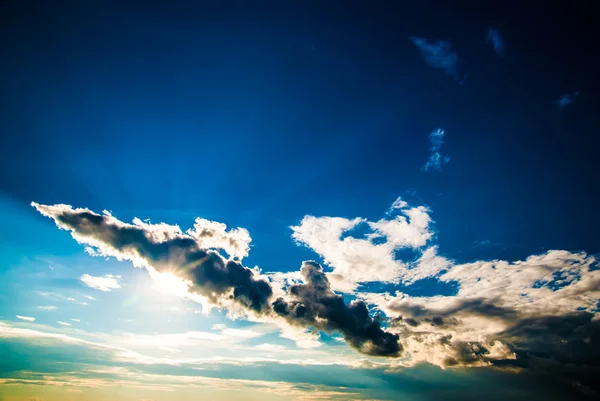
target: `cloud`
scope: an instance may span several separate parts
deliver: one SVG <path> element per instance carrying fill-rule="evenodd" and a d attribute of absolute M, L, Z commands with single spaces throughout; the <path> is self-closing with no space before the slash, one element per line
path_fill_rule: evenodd
<path fill-rule="evenodd" d="M 349 219 L 336 217 L 325 217 L 305 216 L 299 225 L 291 227 L 293 232 L 292 236 L 299 244 L 307 246 L 324 258 L 325 264 L 333 269 L 327 275 L 333 289 L 338 291 L 353 292 L 359 284 L 373 282 L 396 283 L 404 282 L 409 283 L 421 278 L 428 274 L 434 275 L 439 273 L 433 269 L 434 264 L 429 264 L 426 269 L 415 269 L 417 262 L 400 260 L 395 256 L 396 251 L 405 250 L 420 251 L 433 237 L 434 233 L 431 227 L 432 220 L 426 207 L 422 206 L 411 207 L 399 197 L 381 220 L 373 222 L 362 218 Z M 367 230 L 366 235 L 357 238 L 355 233 L 360 228 Z M 447 264 L 440 256 L 435 264 L 440 268 Z M 427 253 L 427 257 L 433 257 L 436 247 Z"/>
<path fill-rule="evenodd" d="M 488 29 L 487 42 L 491 44 L 494 50 L 498 56 L 503 57 L 505 50 L 505 43 L 503 38 L 498 30 L 491 27 Z"/>
<path fill-rule="evenodd" d="M 38 306 L 38 309 L 48 311 L 54 311 L 58 309 L 56 308 L 58 307 L 49 305 L 50 306 Z"/>
<path fill-rule="evenodd" d="M 440 154 L 440 150 L 444 142 L 445 130 L 438 128 L 433 131 L 429 134 L 430 146 L 430 155 L 426 163 L 422 169 L 425 171 L 440 171 L 443 164 L 449 163 L 450 159 L 447 155 Z"/>
<path fill-rule="evenodd" d="M 254 348 L 258 350 L 272 352 L 276 352 L 285 351 L 287 348 L 283 346 L 278 344 L 266 343 L 261 343 L 263 344 L 256 345 Z"/>
<path fill-rule="evenodd" d="M 375 356 L 398 356 L 402 350 L 398 342 L 398 336 L 384 331 L 381 327 L 379 321 L 370 316 L 366 304 L 361 301 L 354 301 L 347 305 L 342 296 L 334 293 L 331 289 L 326 276 L 323 272 L 321 266 L 313 262 L 304 262 L 300 271 L 305 279 L 305 283 L 291 286 L 288 291 L 293 299 L 287 301 L 279 297 L 273 304 L 274 311 L 292 324 L 311 327 L 328 332 L 339 331 L 344 337 L 347 343 L 362 353 Z"/>
<path fill-rule="evenodd" d="M 19 315 L 16 315 L 16 318 L 22 320 L 30 322 L 34 322 L 36 319 L 32 317 L 23 316 Z"/>
<path fill-rule="evenodd" d="M 581 92 L 577 91 L 576 92 L 564 94 L 560 96 L 554 102 L 561 110 L 575 103 L 577 98 Z"/>
<path fill-rule="evenodd" d="M 119 282 L 120 276 L 110 275 L 106 275 L 103 277 L 96 276 L 92 276 L 88 274 L 85 274 L 80 277 L 80 281 L 84 283 L 88 287 L 99 290 L 104 292 L 108 292 L 114 289 L 122 288 Z M 91 298 L 85 297 L 89 299 Z"/>
<path fill-rule="evenodd" d="M 598 303 L 600 299 L 600 271 L 594 268 L 598 261 L 584 253 L 572 253 L 564 251 L 550 251 L 545 254 L 531 256 L 522 262 L 484 261 L 452 266 L 439 277 L 439 281 L 458 284 L 458 294 L 450 296 L 415 297 L 398 291 L 393 295 L 369 293 L 359 294 L 360 298 L 375 306 L 391 318 L 392 330 L 401 336 L 401 343 L 412 356 L 412 363 L 424 361 L 442 366 L 504 364 L 508 361 L 520 365 L 528 363 L 535 357 L 537 364 L 561 359 L 566 363 L 579 365 L 590 363 L 586 356 L 600 356 L 599 350 L 593 339 L 598 338 Z"/>
<path fill-rule="evenodd" d="M 66 322 L 61 321 L 57 321 L 57 323 L 63 326 L 71 326 L 71 324 Z"/>
<path fill-rule="evenodd" d="M 41 205 L 33 202 L 32 205 L 43 215 L 52 218 L 58 227 L 70 231 L 74 239 L 88 246 L 92 255 L 113 256 L 120 260 L 130 260 L 136 267 L 146 267 L 150 273 L 169 274 L 183 281 L 191 296 L 198 296 L 215 306 L 227 307 L 230 313 L 242 312 L 263 318 L 283 319 L 296 325 L 304 325 L 330 331 L 338 329 L 355 349 L 373 355 L 398 355 L 397 337 L 382 330 L 378 323 L 369 317 L 368 310 L 362 302 L 356 302 L 346 306 L 342 297 L 334 294 L 328 284 L 316 285 L 317 281 L 326 282 L 325 275 L 313 265 L 313 269 L 303 268 L 304 279 L 308 282 L 303 286 L 290 287 L 284 297 L 280 297 L 272 304 L 273 289 L 270 282 L 259 277 L 259 272 L 242 266 L 238 259 L 224 259 L 215 249 L 204 249 L 200 246 L 229 247 L 231 244 L 215 234 L 217 232 L 223 234 L 224 230 L 217 230 L 215 227 L 224 227 L 203 222 L 199 226 L 197 218 L 195 227 L 184 234 L 178 226 L 171 226 L 164 223 L 151 225 L 135 218 L 132 224 L 123 223 L 106 211 L 102 216 L 87 209 L 75 209 L 68 205 Z M 408 234 L 403 234 L 403 231 L 392 227 L 374 227 L 381 235 L 397 236 L 392 241 L 405 241 L 407 239 L 401 235 L 413 235 L 414 230 L 408 230 Z M 302 316 L 296 312 L 301 309 L 297 299 L 302 293 L 303 301 L 312 303 L 309 305 L 312 316 Z M 417 226 L 426 223 L 418 210 L 405 213 L 414 213 Z M 294 313 L 285 313 L 281 307 L 285 301 L 289 307 L 293 307 Z M 411 225 L 401 218 L 397 223 L 399 226 Z M 243 334 L 238 330 L 230 330 L 228 334 Z M 247 245 L 249 236 L 241 235 Z M 239 238 L 240 229 L 232 237 Z M 218 243 L 213 241 L 217 237 L 221 238 Z M 237 252 L 238 257 L 244 253 Z"/>
<path fill-rule="evenodd" d="M 457 53 L 452 50 L 452 45 L 450 41 L 440 40 L 432 40 L 413 36 L 409 38 L 418 49 L 424 61 L 433 67 L 444 71 L 458 81 L 459 81 L 459 74 L 458 67 L 459 59 Z"/>
<path fill-rule="evenodd" d="M 362 218 L 319 217 L 307 216 L 292 230 L 295 241 L 311 248 L 324 258 L 328 273 L 316 262 L 304 262 L 299 272 L 263 274 L 259 269 L 248 269 L 235 260 L 227 260 L 216 252 L 199 249 L 195 239 L 169 226 L 147 228 L 122 223 L 110 215 L 97 215 L 85 209 L 74 209 L 68 206 L 37 206 L 42 213 L 53 218 L 59 227 L 68 229 L 78 241 L 95 248 L 95 254 L 114 256 L 161 274 L 171 274 L 184 280 L 189 291 L 233 312 L 239 309 L 254 320 L 275 323 L 283 328 L 280 336 L 304 344 L 306 348 L 321 346 L 319 332 L 340 333 L 351 347 L 367 355 L 401 357 L 386 359 L 384 364 L 391 369 L 427 362 L 443 367 L 488 366 L 534 369 L 580 379 L 585 367 L 598 370 L 598 303 L 600 299 L 600 271 L 597 258 L 580 252 L 552 251 L 514 262 L 497 260 L 458 264 L 438 254 L 429 208 L 422 206 L 415 207 L 398 198 L 379 221 L 372 221 Z M 228 338 L 228 345 L 257 337 L 253 330 L 235 329 L 217 324 L 210 332 L 192 332 L 181 335 L 131 336 L 129 343 L 178 349 L 202 341 L 221 342 Z M 445 286 L 454 290 L 433 296 L 416 295 L 422 279 L 432 280 L 432 287 Z M 367 283 L 397 284 L 393 293 L 370 292 Z M 341 289 L 357 297 L 350 303 L 334 291 Z M 410 257 L 397 258 L 397 251 L 409 252 Z M 372 317 L 369 306 L 385 315 Z M 432 146 L 441 146 L 437 137 Z"/>

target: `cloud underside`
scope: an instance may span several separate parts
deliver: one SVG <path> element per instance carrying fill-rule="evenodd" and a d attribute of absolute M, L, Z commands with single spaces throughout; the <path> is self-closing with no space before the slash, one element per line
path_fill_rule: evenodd
<path fill-rule="evenodd" d="M 248 269 L 236 258 L 225 259 L 219 252 L 224 242 L 212 243 L 193 229 L 183 233 L 177 226 L 144 223 L 136 219 L 133 224 L 124 223 L 107 213 L 102 215 L 65 205 L 46 206 L 33 204 L 41 213 L 53 219 L 59 227 L 68 230 L 77 241 L 93 248 L 92 253 L 131 261 L 136 267 L 145 267 L 153 274 L 169 273 L 181 279 L 188 293 L 212 305 L 246 313 L 250 318 L 287 323 L 293 327 L 310 328 L 331 333 L 340 332 L 348 344 L 362 353 L 375 356 L 401 357 L 390 360 L 389 366 L 406 366 L 425 362 L 444 367 L 488 365 L 553 369 L 554 365 L 596 369 L 600 360 L 598 304 L 600 297 L 600 274 L 595 257 L 582 253 L 552 251 L 515 262 L 497 260 L 458 264 L 438 254 L 429 209 L 422 206 L 412 207 L 399 198 L 380 220 L 306 216 L 293 230 L 293 239 L 313 250 L 324 260 L 325 270 L 315 262 L 304 262 L 299 272 L 265 274 L 256 269 Z M 414 290 L 424 278 L 456 290 L 451 295 L 417 296 Z M 378 292 L 370 290 L 376 284 L 396 285 L 396 292 Z M 372 317 L 368 305 L 384 314 L 386 318 Z M 355 300 L 347 304 L 339 292 L 343 292 Z"/>

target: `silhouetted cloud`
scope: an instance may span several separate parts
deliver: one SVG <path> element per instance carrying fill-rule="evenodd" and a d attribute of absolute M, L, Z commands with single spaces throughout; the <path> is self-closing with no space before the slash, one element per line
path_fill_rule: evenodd
<path fill-rule="evenodd" d="M 441 171 L 442 165 L 447 163 L 451 160 L 447 155 L 443 155 L 440 150 L 444 142 L 445 131 L 441 128 L 437 128 L 429 134 L 430 146 L 430 155 L 426 163 L 422 169 L 425 171 Z"/>
<path fill-rule="evenodd" d="M 55 221 L 58 227 L 68 230 L 77 241 L 90 247 L 87 251 L 93 255 L 112 256 L 122 260 L 129 260 L 137 267 L 145 267 L 153 274 L 168 273 L 184 281 L 186 291 L 199 295 L 215 305 L 228 306 L 230 301 L 263 317 L 282 318 L 291 323 L 328 331 L 339 330 L 352 347 L 370 355 L 397 356 L 401 351 L 397 335 L 384 332 L 377 321 L 371 318 L 365 303 L 358 301 L 346 306 L 342 297 L 334 293 L 320 267 L 316 264 L 306 263 L 301 270 L 307 283 L 290 287 L 287 292 L 290 301 L 279 298 L 271 305 L 273 289 L 270 283 L 257 276 L 254 271 L 243 266 L 236 260 L 223 258 L 216 250 L 232 246 L 231 241 L 222 241 L 228 234 L 221 225 L 203 221 L 199 230 L 198 219 L 195 228 L 185 233 L 177 226 L 145 223 L 138 219 L 132 224 L 123 223 L 107 212 L 101 216 L 87 209 L 75 209 L 67 205 L 49 206 L 31 203 L 39 212 Z M 242 257 L 246 247 L 234 248 L 243 252 L 227 252 Z M 241 243 L 247 245 L 250 236 L 242 235 Z M 202 249 L 202 245 L 212 244 L 216 249 Z M 206 227 L 222 227 L 218 230 L 205 230 Z M 237 230 L 230 238 L 238 236 L 241 230 Z M 301 314 L 299 310 L 305 310 L 307 315 Z M 218 241 L 212 241 L 217 236 Z"/>
<path fill-rule="evenodd" d="M 433 67 L 444 71 L 458 81 L 459 81 L 459 74 L 458 67 L 459 59 L 457 53 L 452 50 L 452 45 L 450 41 L 440 40 L 432 40 L 413 36 L 409 38 L 418 49 L 424 61 Z"/>
<path fill-rule="evenodd" d="M 494 50 L 498 56 L 503 57 L 505 50 L 505 43 L 503 37 L 497 29 L 490 27 L 488 30 L 487 41 L 492 45 Z"/>
<path fill-rule="evenodd" d="M 341 332 L 345 339 L 352 347 L 365 354 L 376 356 L 399 356 L 402 350 L 398 335 L 386 332 L 381 327 L 379 321 L 371 317 L 365 303 L 361 301 L 354 301 L 348 305 L 344 301 L 343 297 L 333 292 L 330 287 L 329 282 L 320 265 L 311 261 L 303 263 L 301 271 L 306 283 L 289 286 L 288 292 L 293 300 L 286 301 L 282 298 L 278 298 L 273 305 L 274 311 L 293 324 L 312 327 L 328 332 L 337 331 Z"/>

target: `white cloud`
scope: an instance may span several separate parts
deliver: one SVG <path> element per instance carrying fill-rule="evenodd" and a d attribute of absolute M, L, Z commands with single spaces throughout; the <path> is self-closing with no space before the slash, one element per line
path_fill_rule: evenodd
<path fill-rule="evenodd" d="M 49 305 L 47 306 L 38 306 L 38 309 L 48 311 L 54 311 L 58 308 L 55 306 Z"/>
<path fill-rule="evenodd" d="M 57 323 L 63 326 L 71 326 L 71 324 L 66 322 L 61 321 L 57 321 Z"/>
<path fill-rule="evenodd" d="M 34 322 L 36 319 L 32 317 L 17 315 L 16 314 L 16 318 L 22 320 L 30 322 Z"/>
<path fill-rule="evenodd" d="M 439 171 L 442 169 L 442 165 L 447 163 L 451 160 L 447 155 L 443 155 L 440 150 L 444 142 L 444 138 L 445 132 L 443 129 L 437 128 L 429 134 L 430 146 L 430 155 L 426 163 L 421 170 L 428 171 Z"/>
<path fill-rule="evenodd" d="M 104 292 L 108 292 L 114 289 L 122 288 L 119 282 L 120 276 L 112 275 L 109 274 L 102 277 L 92 276 L 88 274 L 85 274 L 80 277 L 80 281 L 84 283 L 88 287 L 99 290 Z"/>
<path fill-rule="evenodd" d="M 510 262 L 498 260 L 477 262 L 444 267 L 449 270 L 439 277 L 442 282 L 453 282 L 458 284 L 457 294 L 453 296 L 438 296 L 422 297 L 412 296 L 398 291 L 394 294 L 362 293 L 357 295 L 391 317 L 401 316 L 402 320 L 396 321 L 394 329 L 400 334 L 401 342 L 411 356 L 409 365 L 424 361 L 442 366 L 450 360 L 459 360 L 459 354 L 466 352 L 464 347 L 482 347 L 488 351 L 483 359 L 475 359 L 468 364 L 486 364 L 495 359 L 512 359 L 516 357 L 513 351 L 503 343 L 504 333 L 521 322 L 541 318 L 567 316 L 584 311 L 597 314 L 596 308 L 600 297 L 600 270 L 591 269 L 598 260 L 583 253 L 572 253 L 565 251 L 550 251 L 545 254 L 531 256 L 524 261 Z"/>
<path fill-rule="evenodd" d="M 198 242 L 200 248 L 205 249 L 223 249 L 230 257 L 234 257 L 241 260 L 248 255 L 251 239 L 249 232 L 243 228 L 236 228 L 227 230 L 227 226 L 225 224 L 200 218 L 196 218 L 193 229 L 188 230 L 187 233 Z"/>
<path fill-rule="evenodd" d="M 434 233 L 430 226 L 432 222 L 428 209 L 422 206 L 409 207 L 407 203 L 398 198 L 385 218 L 372 222 L 362 218 L 349 219 L 334 217 L 323 217 L 305 216 L 298 226 L 292 226 L 293 237 L 297 242 L 310 248 L 324 258 L 326 264 L 334 270 L 327 274 L 333 289 L 344 292 L 353 292 L 360 283 L 376 282 L 398 283 L 402 280 L 411 281 L 437 274 L 446 263 L 444 259 L 435 255 L 436 248 L 431 248 L 425 256 L 435 264 L 427 263 L 426 267 L 421 263 L 422 268 L 415 270 L 408 264 L 403 261 L 395 259 L 394 252 L 400 249 L 412 249 L 417 251 L 431 240 Z M 366 225 L 371 231 L 363 238 L 355 238 L 352 231 L 361 225 Z M 437 271 L 434 266 L 440 267 Z"/>
<path fill-rule="evenodd" d="M 261 343 L 263 344 L 256 345 L 254 348 L 258 350 L 270 352 L 279 352 L 287 350 L 288 349 L 284 346 L 278 344 L 266 343 Z"/>
<path fill-rule="evenodd" d="M 82 321 L 79 319 L 72 318 L 71 321 L 78 323 L 79 323 Z"/>

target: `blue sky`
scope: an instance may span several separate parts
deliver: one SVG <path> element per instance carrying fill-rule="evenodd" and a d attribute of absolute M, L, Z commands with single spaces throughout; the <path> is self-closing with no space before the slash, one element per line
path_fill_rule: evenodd
<path fill-rule="evenodd" d="M 597 161 L 598 60 L 591 37 L 597 29 L 586 6 L 508 5 L 500 9 L 470 1 L 460 7 L 440 2 L 401 5 L 336 2 L 153 2 L 142 7 L 134 2 L 61 2 L 57 4 L 11 1 L 1 6 L 0 118 L 0 344 L 5 361 L 0 363 L 0 399 L 182 400 L 202 396 L 227 399 L 377 399 L 584 398 L 598 394 L 592 376 L 598 372 L 599 232 Z"/>

